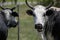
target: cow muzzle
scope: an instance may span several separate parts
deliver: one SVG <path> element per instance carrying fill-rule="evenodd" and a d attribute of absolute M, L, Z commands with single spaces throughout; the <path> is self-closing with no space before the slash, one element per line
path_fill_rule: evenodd
<path fill-rule="evenodd" d="M 35 30 L 36 28 L 38 32 L 42 32 L 43 31 L 43 27 L 42 24 L 35 24 Z"/>
<path fill-rule="evenodd" d="M 18 24 L 18 22 L 13 21 L 9 21 L 11 22 L 8 24 L 8 27 L 16 27 Z"/>

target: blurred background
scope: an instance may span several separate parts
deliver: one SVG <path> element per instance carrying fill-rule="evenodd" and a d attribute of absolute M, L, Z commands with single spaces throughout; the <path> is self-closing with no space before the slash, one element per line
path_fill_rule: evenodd
<path fill-rule="evenodd" d="M 20 40 L 41 40 L 41 38 L 42 37 L 38 36 L 38 34 L 34 26 L 33 16 L 32 18 L 32 16 L 28 16 L 26 13 L 26 10 L 29 9 L 25 3 L 25 0 L 0 0 L 0 5 L 3 5 L 1 6 L 11 8 L 17 5 L 16 4 L 16 3 L 19 4 L 19 11 L 20 19 L 19 17 L 20 21 L 20 33 L 19 31 L 20 35 L 19 36 L 20 36 Z M 17 40 L 18 39 L 18 26 L 15 28 L 10 28 L 8 32 L 8 39 L 6 40 Z M 31 3 L 30 4 L 34 6 L 38 4 L 43 4 L 41 5 L 47 6 L 50 2 L 54 1 L 52 0 L 29 0 L 27 1 Z M 55 5 L 53 6 L 60 7 L 59 3 L 60 5 L 60 0 L 54 0 L 55 1 Z M 17 6 L 16 10 L 13 11 L 19 12 L 17 11 L 18 7 Z"/>

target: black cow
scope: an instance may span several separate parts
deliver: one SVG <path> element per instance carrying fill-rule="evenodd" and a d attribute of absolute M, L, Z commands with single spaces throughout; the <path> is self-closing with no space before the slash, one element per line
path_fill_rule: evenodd
<path fill-rule="evenodd" d="M 48 6 L 47 7 L 40 5 L 36 5 L 38 6 L 32 7 L 32 6 L 28 4 L 27 0 L 25 1 L 27 6 L 30 8 L 31 8 L 31 10 L 27 10 L 26 12 L 29 16 L 30 15 L 34 17 L 35 27 L 36 30 L 37 28 L 37 31 L 41 33 L 41 36 L 43 40 L 50 40 L 54 39 L 52 40 L 60 40 L 60 11 L 57 11 L 52 8 L 49 8 L 55 3 L 53 2 Z M 51 37 L 52 38 L 53 39 L 50 39 L 48 39 Z M 49 38 L 48 34 L 49 35 L 51 36 Z"/>
<path fill-rule="evenodd" d="M 13 11 L 16 7 L 10 8 L 12 9 L 8 8 L 4 8 L 0 6 L 0 9 L 1 7 L 2 11 L 0 11 L 0 40 L 6 40 L 8 35 L 8 28 L 12 27 L 16 27 L 16 26 L 18 23 L 17 19 L 15 18 L 18 17 L 18 13 L 17 13 Z"/>

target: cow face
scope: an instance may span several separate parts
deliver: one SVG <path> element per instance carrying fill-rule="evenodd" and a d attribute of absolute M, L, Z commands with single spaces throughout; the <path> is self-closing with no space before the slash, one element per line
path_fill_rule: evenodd
<path fill-rule="evenodd" d="M 35 28 L 42 29 L 42 26 L 43 28 L 46 21 L 46 16 L 43 15 L 45 15 L 47 10 L 46 10 L 44 6 L 38 6 L 40 5 L 36 6 L 35 5 L 34 10 L 27 10 L 27 14 L 33 16 L 34 17 L 35 27 Z M 38 26 L 38 27 L 37 28 L 37 26 Z"/>
<path fill-rule="evenodd" d="M 10 27 L 16 27 L 16 26 L 18 22 L 16 18 L 17 16 L 18 18 L 18 14 L 11 9 L 7 8 L 4 8 L 2 11 L 3 14 L 4 12 L 4 16 L 7 22 L 7 25 Z"/>
<path fill-rule="evenodd" d="M 46 7 L 38 5 L 39 6 L 34 7 L 34 10 L 28 10 L 25 12 L 29 15 L 34 17 L 35 27 L 36 28 L 40 29 L 44 28 L 45 24 L 48 20 L 48 17 L 53 14 L 54 14 L 54 10 L 52 9 L 50 9 L 46 10 Z"/>
<path fill-rule="evenodd" d="M 30 15 L 32 15 L 34 17 L 35 27 L 37 29 L 42 29 L 39 31 L 42 31 L 44 27 L 45 23 L 48 19 L 48 16 L 45 16 L 48 14 L 46 14 L 48 9 L 55 3 L 53 1 L 49 6 L 45 7 L 41 5 L 36 5 L 38 6 L 32 7 L 32 6 L 28 4 L 27 0 L 25 1 L 27 6 L 33 10 L 27 10 L 27 14 Z"/>

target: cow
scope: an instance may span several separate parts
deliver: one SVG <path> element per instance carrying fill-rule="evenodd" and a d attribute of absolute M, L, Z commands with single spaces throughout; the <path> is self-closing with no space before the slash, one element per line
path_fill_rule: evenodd
<path fill-rule="evenodd" d="M 15 18 L 18 17 L 18 13 L 13 11 L 16 7 L 10 8 L 3 8 L 1 5 L 0 7 L 2 10 L 0 12 L 0 40 L 7 40 L 8 34 L 8 29 L 12 27 L 16 27 L 18 23 L 18 20 Z"/>
<path fill-rule="evenodd" d="M 55 10 L 52 8 L 50 8 L 54 5 L 54 1 L 52 2 L 50 3 L 52 4 L 50 4 L 46 7 L 42 5 L 38 5 L 34 7 L 33 6 L 28 4 L 27 0 L 25 0 L 26 5 L 30 8 L 32 9 L 26 11 L 27 14 L 34 17 L 35 29 L 37 29 L 37 31 L 41 34 L 42 40 L 60 40 L 60 11 Z M 49 34 L 50 36 L 51 37 L 48 36 Z M 51 38 L 51 39 L 48 38 L 52 37 Z"/>

